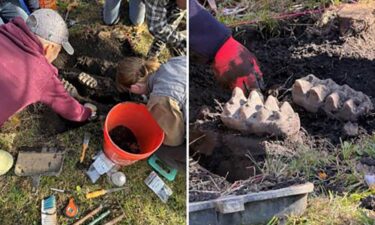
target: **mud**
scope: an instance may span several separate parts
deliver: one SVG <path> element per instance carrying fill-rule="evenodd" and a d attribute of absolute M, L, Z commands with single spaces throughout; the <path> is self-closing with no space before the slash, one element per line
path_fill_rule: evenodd
<path fill-rule="evenodd" d="M 275 155 L 279 157 L 289 157 L 298 153 L 298 148 L 305 145 L 312 149 L 318 149 L 328 154 L 340 146 L 341 141 L 349 139 L 355 143 L 373 132 L 375 127 L 375 118 L 372 111 L 367 115 L 358 117 L 358 133 L 353 137 L 346 134 L 343 128 L 345 123 L 328 117 L 322 110 L 312 114 L 299 106 L 292 103 L 291 88 L 295 80 L 313 74 L 320 79 L 331 79 L 339 85 L 347 84 L 356 91 L 360 91 L 369 96 L 374 104 L 375 90 L 370 84 L 375 84 L 375 55 L 373 50 L 375 46 L 375 25 L 370 23 L 364 30 L 358 25 L 362 22 L 352 20 L 339 12 L 334 14 L 326 21 L 326 15 L 303 16 L 297 19 L 282 21 L 276 31 L 260 31 L 251 26 L 237 27 L 233 30 L 234 37 L 256 55 L 259 61 L 266 85 L 265 95 L 273 95 L 281 102 L 286 100 L 299 115 L 301 123 L 301 128 L 298 140 L 291 143 L 281 138 L 269 137 L 261 138 L 243 134 L 226 128 L 220 120 L 218 114 L 222 113 L 224 103 L 231 99 L 231 91 L 220 89 L 218 84 L 214 81 L 211 69 L 206 65 L 198 65 L 191 61 L 190 72 L 190 155 L 202 166 L 210 172 L 223 178 L 232 183 L 249 180 L 253 177 L 261 176 L 258 167 L 262 166 L 267 155 Z M 345 191 L 345 185 L 339 182 L 335 184 L 323 183 L 325 189 L 340 192 Z M 193 201 L 217 197 L 200 192 L 195 192 Z M 338 170 L 335 165 L 322 168 L 330 176 L 335 176 Z M 305 179 L 302 177 L 284 177 L 285 182 Z M 193 179 L 199 179 L 199 175 L 191 174 Z M 240 193 L 251 192 L 253 188 L 249 188 Z M 262 184 L 255 184 L 257 188 Z"/>
<path fill-rule="evenodd" d="M 135 136 L 133 132 L 128 128 L 124 126 L 116 126 L 116 127 L 112 129 L 109 133 L 110 136 L 113 142 L 123 150 L 134 154 L 138 154 L 141 152 L 140 149 L 139 145 Z"/>

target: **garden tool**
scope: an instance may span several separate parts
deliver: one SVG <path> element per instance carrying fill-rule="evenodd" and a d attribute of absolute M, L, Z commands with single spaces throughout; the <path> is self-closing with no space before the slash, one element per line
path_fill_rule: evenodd
<path fill-rule="evenodd" d="M 90 218 L 91 218 L 103 209 L 103 207 L 101 204 L 99 207 L 92 211 L 82 218 L 73 224 L 74 225 L 80 225 L 82 224 Z"/>
<path fill-rule="evenodd" d="M 5 174 L 10 170 L 12 166 L 14 161 L 12 155 L 9 153 L 3 150 L 0 150 L 0 176 Z"/>
<path fill-rule="evenodd" d="M 57 176 L 61 173 L 63 164 L 65 150 L 61 148 L 57 147 L 56 148 L 52 147 L 48 148 L 48 147 L 39 148 L 41 147 L 21 147 L 20 149 L 15 167 L 15 174 L 18 176 L 28 176 L 32 177 L 32 191 L 36 192 L 39 185 L 41 175 L 42 176 Z"/>
<path fill-rule="evenodd" d="M 80 160 L 80 163 L 83 163 L 85 157 L 86 151 L 87 150 L 90 139 L 90 134 L 85 132 L 84 137 L 82 149 Z"/>
<path fill-rule="evenodd" d="M 105 225 L 114 225 L 121 221 L 125 216 L 125 214 L 121 214 L 123 215 L 117 217 L 110 221 L 104 224 Z"/>
<path fill-rule="evenodd" d="M 123 190 L 127 187 L 120 187 L 122 188 L 118 188 L 106 189 L 108 190 L 102 189 L 97 191 L 91 192 L 86 194 L 86 198 L 89 199 L 90 199 L 94 198 L 99 197 L 106 194 L 119 191 Z"/>
<path fill-rule="evenodd" d="M 110 214 L 111 211 L 109 210 L 105 211 L 107 212 L 102 213 L 99 217 L 95 219 L 91 222 L 87 225 L 94 225 L 98 223 Z"/>

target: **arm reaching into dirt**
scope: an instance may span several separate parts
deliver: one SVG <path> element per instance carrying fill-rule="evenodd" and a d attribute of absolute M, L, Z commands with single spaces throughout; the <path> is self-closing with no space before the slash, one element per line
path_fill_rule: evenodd
<path fill-rule="evenodd" d="M 202 57 L 206 58 L 210 61 L 214 60 L 212 65 L 215 73 L 216 78 L 225 88 L 232 89 L 238 87 L 245 91 L 263 87 L 263 76 L 255 56 L 247 49 L 233 38 L 229 29 L 219 22 L 195 0 L 190 0 L 189 8 L 190 12 L 189 16 L 190 22 L 190 46 L 193 51 Z"/>
<path fill-rule="evenodd" d="M 46 104 L 53 109 L 53 110 L 64 118 L 68 120 L 79 122 L 85 121 L 90 117 L 92 113 L 90 109 L 83 106 L 66 92 L 63 85 L 57 77 L 52 77 L 45 86 L 45 88 L 42 93 L 41 102 Z"/>
<path fill-rule="evenodd" d="M 170 2 L 167 0 L 145 0 L 146 10 L 146 18 L 150 33 L 156 38 L 177 48 L 186 48 L 186 38 L 184 34 L 175 29 L 174 29 L 172 25 L 168 23 L 167 10 L 167 6 Z"/>

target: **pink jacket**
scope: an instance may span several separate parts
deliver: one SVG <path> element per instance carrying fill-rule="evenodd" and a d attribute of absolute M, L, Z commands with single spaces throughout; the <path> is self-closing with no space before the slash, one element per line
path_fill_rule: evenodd
<path fill-rule="evenodd" d="M 80 104 L 66 92 L 61 82 L 58 78 L 58 72 L 56 68 L 47 61 L 43 54 L 43 50 L 42 45 L 36 36 L 28 30 L 27 24 L 20 18 L 15 18 L 14 20 L 4 25 L 0 26 L 0 126 L 10 117 L 15 113 L 34 103 L 41 102 L 49 106 L 57 113 L 68 120 L 77 121 L 85 121 L 91 114 L 91 110 L 84 107 Z"/>

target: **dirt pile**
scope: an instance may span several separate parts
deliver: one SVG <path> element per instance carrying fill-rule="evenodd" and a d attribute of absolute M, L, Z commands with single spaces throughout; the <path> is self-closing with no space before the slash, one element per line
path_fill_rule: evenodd
<path fill-rule="evenodd" d="M 266 135 L 285 137 L 293 136 L 297 134 L 300 128 L 300 122 L 298 114 L 295 112 L 288 102 L 284 102 L 280 105 L 276 97 L 270 96 L 263 102 L 263 96 L 255 90 L 250 93 L 248 99 L 244 96 L 243 91 L 239 88 L 235 88 L 232 94 L 232 98 L 225 104 L 223 113 L 221 115 L 221 119 L 227 127 L 244 132 L 261 136 Z"/>
<path fill-rule="evenodd" d="M 329 116 L 346 121 L 357 121 L 359 116 L 362 116 L 370 112 L 374 108 L 369 97 L 361 92 L 358 92 L 354 90 L 347 85 L 340 86 L 331 79 L 321 80 L 313 75 L 308 75 L 306 77 L 296 80 L 292 88 L 292 96 L 295 103 L 303 107 L 310 112 L 317 112 L 321 107 Z"/>
<path fill-rule="evenodd" d="M 110 131 L 109 134 L 111 138 L 112 141 L 118 146 L 125 151 L 135 154 L 139 154 L 141 152 L 140 149 L 139 145 L 135 136 L 133 132 L 128 128 L 120 125 L 121 126 L 117 126 Z"/>

